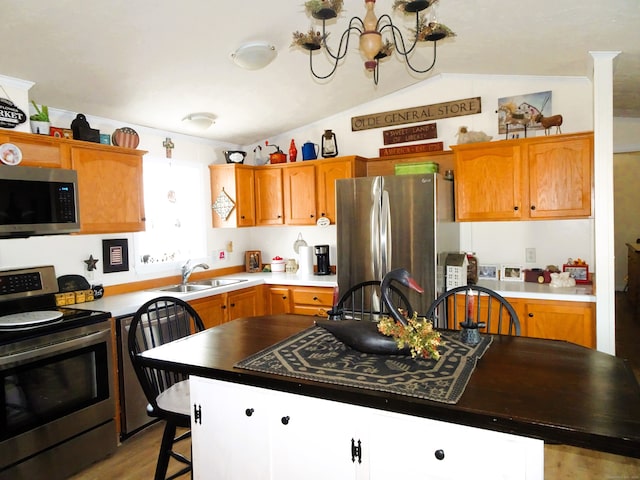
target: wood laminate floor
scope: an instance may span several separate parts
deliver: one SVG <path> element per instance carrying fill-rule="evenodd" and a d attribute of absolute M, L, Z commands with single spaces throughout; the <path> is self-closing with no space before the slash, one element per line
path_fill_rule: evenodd
<path fill-rule="evenodd" d="M 106 479 L 135 480 L 153 479 L 158 451 L 162 434 L 163 422 L 153 425 L 122 443 L 114 455 L 96 464 L 70 479 L 73 480 L 102 480 Z M 609 476 L 602 477 L 594 465 L 604 465 L 605 471 L 612 472 L 612 465 L 625 470 L 619 470 L 626 475 L 631 471 L 636 472 L 640 465 L 634 460 L 563 446 L 545 446 L 545 480 L 571 478 L 571 472 L 582 472 L 584 479 L 614 478 Z M 616 355 L 628 361 L 640 383 L 640 315 L 634 311 L 625 292 L 616 292 Z M 180 452 L 189 455 L 190 439 L 181 444 Z M 172 460 L 170 464 L 170 472 L 178 470 L 179 464 Z M 640 478 L 640 476 L 631 476 L 626 478 Z M 594 475 L 586 475 L 589 470 Z M 606 457 L 606 461 L 600 457 Z"/>

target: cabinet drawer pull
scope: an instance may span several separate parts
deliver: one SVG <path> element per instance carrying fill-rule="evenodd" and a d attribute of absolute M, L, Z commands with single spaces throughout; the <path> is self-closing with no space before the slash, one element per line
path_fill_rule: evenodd
<path fill-rule="evenodd" d="M 281 419 L 281 423 L 284 425 L 288 425 L 290 418 L 289 416 L 283 416 Z"/>
<path fill-rule="evenodd" d="M 247 408 L 245 411 L 246 416 L 251 417 L 254 412 L 254 409 L 252 408 Z"/>
<path fill-rule="evenodd" d="M 528 317 L 533 318 L 534 316 L 534 314 L 532 313 L 528 313 Z"/>
<path fill-rule="evenodd" d="M 534 206 L 533 204 L 530 208 L 532 211 L 535 210 L 536 210 L 535 204 Z"/>
<path fill-rule="evenodd" d="M 514 206 L 514 211 L 518 211 L 519 209 L 519 207 L 518 206 Z"/>
<path fill-rule="evenodd" d="M 440 449 L 439 449 L 434 452 L 435 457 L 439 460 L 443 460 L 445 457 L 445 455 L 444 450 Z"/>

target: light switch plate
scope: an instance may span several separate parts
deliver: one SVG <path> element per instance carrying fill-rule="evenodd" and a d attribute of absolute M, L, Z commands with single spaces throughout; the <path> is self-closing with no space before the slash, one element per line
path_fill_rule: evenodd
<path fill-rule="evenodd" d="M 535 263 L 536 261 L 536 249 L 534 248 L 526 248 L 525 251 L 525 255 L 526 263 Z"/>

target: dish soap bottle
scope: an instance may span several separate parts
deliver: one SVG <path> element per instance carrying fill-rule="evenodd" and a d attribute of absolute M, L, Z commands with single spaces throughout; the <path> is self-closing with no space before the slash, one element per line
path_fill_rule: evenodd
<path fill-rule="evenodd" d="M 291 162 L 296 162 L 297 158 L 297 149 L 293 138 L 290 143 L 289 152 L 290 163 Z"/>

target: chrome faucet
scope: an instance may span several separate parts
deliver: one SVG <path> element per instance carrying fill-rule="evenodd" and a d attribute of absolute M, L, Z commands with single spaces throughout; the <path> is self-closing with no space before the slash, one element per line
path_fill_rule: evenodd
<path fill-rule="evenodd" d="M 190 275 L 195 269 L 199 267 L 205 269 L 209 269 L 209 265 L 202 263 L 192 266 L 190 264 L 191 260 L 187 260 L 187 262 L 183 265 L 181 269 L 182 277 L 182 283 L 183 285 L 187 283 Z"/>

